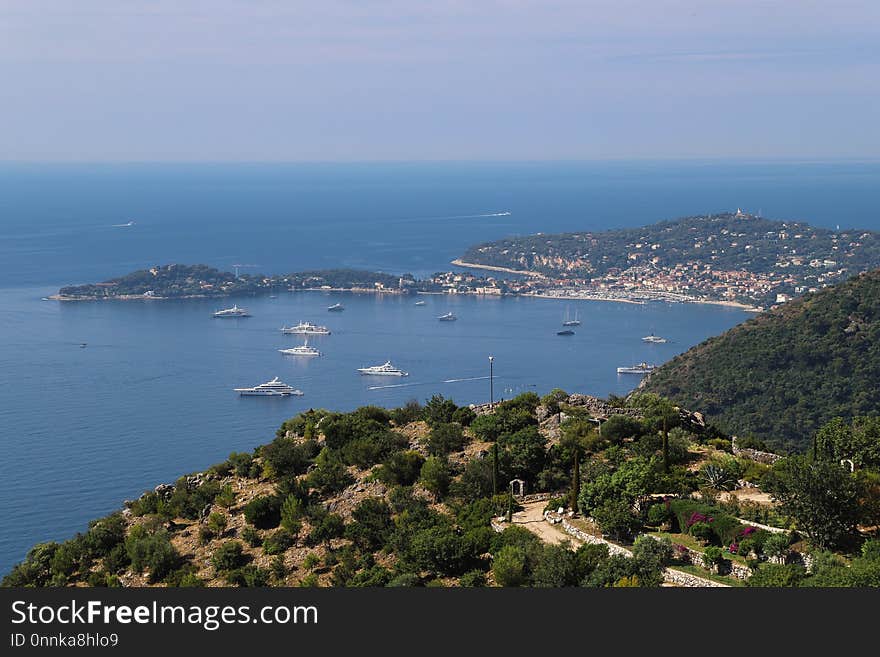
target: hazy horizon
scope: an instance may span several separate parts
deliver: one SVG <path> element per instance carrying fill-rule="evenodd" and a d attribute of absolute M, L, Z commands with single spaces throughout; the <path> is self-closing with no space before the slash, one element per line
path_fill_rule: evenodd
<path fill-rule="evenodd" d="M 615 3 L 566 0 L 519 0 L 410 2 L 330 0 L 320 3 L 171 0 L 83 0 L 69 7 L 50 0 L 4 0 L 0 12 L 0 162 L 156 162 L 330 162 L 780 160 L 790 161 L 875 160 L 880 154 L 880 3 L 858 0 L 839 2 L 720 2 L 623 0 Z"/>

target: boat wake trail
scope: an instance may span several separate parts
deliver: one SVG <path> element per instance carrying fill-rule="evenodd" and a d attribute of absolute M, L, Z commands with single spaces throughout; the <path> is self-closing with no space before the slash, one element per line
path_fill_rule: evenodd
<path fill-rule="evenodd" d="M 444 217 L 440 217 L 440 219 L 456 219 L 479 218 L 499 217 L 506 216 L 511 216 L 512 213 L 509 211 L 501 211 L 503 212 L 487 213 L 479 214 L 463 215 Z"/>
<path fill-rule="evenodd" d="M 391 384 L 385 385 L 369 386 L 367 390 L 373 390 L 394 388 L 407 387 L 417 386 L 424 385 L 431 385 L 431 382 L 424 382 L 422 383 L 413 383 Z"/>
<path fill-rule="evenodd" d="M 473 377 L 450 379 L 441 381 L 427 382 L 416 382 L 393 384 L 369 386 L 367 390 L 375 390 L 395 388 L 432 385 L 472 381 L 488 379 L 488 376 L 479 376 L 477 377 Z"/>

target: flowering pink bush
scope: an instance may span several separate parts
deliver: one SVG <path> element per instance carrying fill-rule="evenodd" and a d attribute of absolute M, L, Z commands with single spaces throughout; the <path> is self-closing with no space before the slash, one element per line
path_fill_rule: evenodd
<path fill-rule="evenodd" d="M 748 526 L 744 528 L 740 534 L 741 536 L 746 537 L 755 532 L 756 528 L 752 526 Z"/>
<path fill-rule="evenodd" d="M 732 542 L 734 543 L 731 543 L 728 549 L 728 551 L 732 554 L 736 554 L 739 548 L 738 544 L 736 542 Z"/>
<path fill-rule="evenodd" d="M 711 522 L 711 518 L 708 517 L 698 512 L 693 512 L 687 522 L 687 527 L 690 528 L 695 524 L 699 522 Z"/>

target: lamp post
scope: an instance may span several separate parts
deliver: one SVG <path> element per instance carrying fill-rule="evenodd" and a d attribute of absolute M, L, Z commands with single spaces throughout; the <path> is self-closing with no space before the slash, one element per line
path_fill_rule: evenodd
<path fill-rule="evenodd" d="M 491 355 L 487 358 L 489 359 L 490 371 L 490 409 L 494 408 L 494 400 L 493 377 L 493 370 L 494 356 Z"/>

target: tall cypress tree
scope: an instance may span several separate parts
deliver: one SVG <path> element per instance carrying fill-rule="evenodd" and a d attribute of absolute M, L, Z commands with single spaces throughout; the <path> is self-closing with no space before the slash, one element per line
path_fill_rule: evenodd
<path fill-rule="evenodd" d="M 576 512 L 578 507 L 577 507 L 580 490 L 579 454 L 576 448 L 574 452 L 573 472 L 571 493 L 570 506 Z"/>
<path fill-rule="evenodd" d="M 493 496 L 498 494 L 499 463 L 498 450 L 498 446 L 496 442 L 492 448 L 493 463 L 492 476 L 492 482 Z"/>
<path fill-rule="evenodd" d="M 664 411 L 663 419 L 662 446 L 663 468 L 665 473 L 669 473 L 669 440 L 667 426 L 667 418 L 666 411 Z"/>

